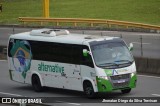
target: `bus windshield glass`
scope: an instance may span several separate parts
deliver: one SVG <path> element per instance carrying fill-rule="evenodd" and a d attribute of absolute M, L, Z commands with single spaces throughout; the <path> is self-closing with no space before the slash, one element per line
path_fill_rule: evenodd
<path fill-rule="evenodd" d="M 133 61 L 133 57 L 130 52 L 128 48 L 124 42 L 123 40 L 119 39 L 115 40 L 110 40 L 96 41 L 90 42 L 90 45 L 93 56 L 95 62 L 98 67 L 107 68 L 117 68 L 124 67 L 128 66 L 132 64 L 134 60 Z"/>

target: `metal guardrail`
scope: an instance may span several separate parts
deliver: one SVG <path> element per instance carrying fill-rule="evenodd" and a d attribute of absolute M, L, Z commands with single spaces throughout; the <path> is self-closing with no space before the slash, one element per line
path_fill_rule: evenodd
<path fill-rule="evenodd" d="M 62 23 L 73 23 L 73 26 L 76 27 L 77 27 L 79 23 L 83 23 L 90 24 L 91 27 L 97 26 L 101 24 L 103 24 L 110 28 L 113 26 L 116 26 L 116 28 L 120 28 L 123 27 L 127 28 L 127 29 L 131 27 L 136 28 L 150 29 L 155 30 L 160 30 L 160 26 L 154 25 L 145 24 L 139 23 L 130 22 L 122 21 L 113 20 L 97 19 L 92 19 L 76 18 L 39 18 L 33 17 L 35 18 L 31 17 L 19 17 L 19 21 L 24 23 L 22 24 L 25 25 L 27 23 L 39 22 L 42 26 L 43 24 L 43 23 L 47 22 L 52 23 L 56 23 L 56 26 L 59 26 L 61 22 Z"/>

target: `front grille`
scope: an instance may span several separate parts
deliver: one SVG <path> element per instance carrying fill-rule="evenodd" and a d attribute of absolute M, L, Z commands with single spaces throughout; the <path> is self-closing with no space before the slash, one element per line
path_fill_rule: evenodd
<path fill-rule="evenodd" d="M 110 79 L 112 83 L 113 88 L 120 88 L 127 87 L 129 84 L 130 78 L 130 74 L 124 74 L 122 75 L 110 76 Z"/>
<path fill-rule="evenodd" d="M 110 76 L 111 80 L 117 80 L 126 79 L 130 78 L 130 74 L 124 74 L 122 75 Z"/>

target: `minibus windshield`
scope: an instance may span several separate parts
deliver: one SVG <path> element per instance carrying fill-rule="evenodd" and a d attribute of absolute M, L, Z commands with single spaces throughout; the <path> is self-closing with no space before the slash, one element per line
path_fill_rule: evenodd
<path fill-rule="evenodd" d="M 93 55 L 94 60 L 96 64 L 98 67 L 107 68 L 117 68 L 128 66 L 132 64 L 134 60 L 133 61 L 133 57 L 130 52 L 128 48 L 124 42 L 123 40 L 104 40 L 102 41 L 94 41 L 90 43 L 91 51 Z"/>

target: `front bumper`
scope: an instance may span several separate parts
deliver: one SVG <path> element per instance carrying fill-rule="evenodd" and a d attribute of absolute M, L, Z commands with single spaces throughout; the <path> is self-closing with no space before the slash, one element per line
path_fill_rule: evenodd
<path fill-rule="evenodd" d="M 102 78 L 98 78 L 97 76 L 97 84 L 98 92 L 110 92 L 114 90 L 119 90 L 131 88 L 135 88 L 136 86 L 137 79 L 137 75 L 135 73 L 132 77 L 130 73 L 129 75 L 128 73 L 129 77 L 125 76 L 128 74 L 123 75 L 123 77 L 125 77 L 118 80 L 116 77 L 114 78 L 109 77 L 108 80 Z"/>

